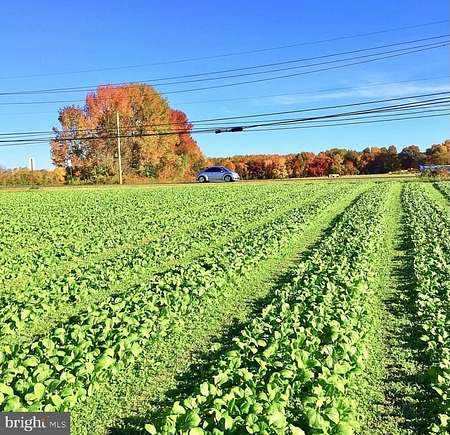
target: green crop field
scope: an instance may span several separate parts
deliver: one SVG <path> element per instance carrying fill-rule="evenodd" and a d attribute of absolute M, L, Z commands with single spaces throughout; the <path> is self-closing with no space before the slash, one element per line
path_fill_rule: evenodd
<path fill-rule="evenodd" d="M 388 179 L 375 181 L 233 183 L 224 185 L 183 185 L 119 188 L 94 188 L 0 191 L 0 410 L 5 411 L 70 411 L 73 434 L 344 434 L 386 434 L 449 433 L 450 425 L 450 184 Z"/>

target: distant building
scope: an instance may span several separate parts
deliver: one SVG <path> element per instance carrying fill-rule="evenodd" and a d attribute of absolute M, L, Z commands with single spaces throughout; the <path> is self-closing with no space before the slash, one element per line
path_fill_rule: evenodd
<path fill-rule="evenodd" d="M 443 165 L 429 164 L 425 164 L 423 165 L 419 165 L 419 169 L 421 172 L 425 172 L 430 171 L 430 172 L 439 171 L 446 171 L 450 172 L 450 165 Z"/>

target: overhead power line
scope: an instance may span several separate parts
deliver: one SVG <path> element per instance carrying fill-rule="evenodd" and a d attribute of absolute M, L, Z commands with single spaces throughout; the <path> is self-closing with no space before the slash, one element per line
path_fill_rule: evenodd
<path fill-rule="evenodd" d="M 435 48 L 439 44 L 435 42 L 433 43 L 420 45 L 412 47 L 403 48 L 381 52 L 368 54 L 364 55 L 338 59 L 334 59 L 327 61 L 312 63 L 304 65 L 298 65 L 268 70 L 234 74 L 230 75 L 206 78 L 201 78 L 188 80 L 176 81 L 164 83 L 155 83 L 155 81 L 149 80 L 145 82 L 153 83 L 157 86 L 169 86 L 177 84 L 181 84 L 201 82 L 226 79 L 231 78 L 243 77 L 264 74 L 288 71 L 298 69 L 309 68 L 324 65 L 333 64 L 350 60 L 363 59 L 376 56 L 383 54 L 398 53 L 405 52 L 413 48 Z M 298 60 L 296 61 L 291 61 L 279 63 L 279 65 L 283 65 L 302 62 L 304 60 Z M 317 56 L 316 59 L 327 58 L 332 56 Z M 354 50 L 353 53 L 367 51 L 368 50 Z M 245 70 L 251 69 L 262 68 L 258 66 L 258 67 L 245 68 Z M 397 45 L 396 43 L 389 46 Z M 442 40 L 438 43 L 442 44 Z M 315 58 L 310 58 L 311 60 Z"/>
<path fill-rule="evenodd" d="M 239 56 L 258 53 L 280 50 L 298 47 L 315 45 L 344 40 L 352 39 L 406 30 L 435 26 L 440 24 L 449 23 L 448 19 L 439 20 L 411 25 L 384 29 L 370 32 L 358 33 L 310 41 L 304 41 L 290 44 L 239 51 L 210 55 L 155 62 L 121 66 L 84 69 L 72 71 L 66 71 L 47 73 L 41 73 L 22 75 L 0 77 L 0 80 L 6 80 L 26 78 L 44 77 L 70 75 L 75 74 L 97 72 L 131 69 L 135 69 L 152 66 L 157 66 L 184 63 Z"/>
<path fill-rule="evenodd" d="M 369 113 L 376 113 L 393 111 L 401 109 L 407 109 L 421 107 L 424 105 L 433 106 L 433 101 L 438 104 L 444 103 L 450 103 L 450 98 L 444 98 L 446 99 L 426 100 L 421 103 L 420 102 L 414 103 L 408 103 L 371 108 L 364 110 L 347 112 L 343 112 L 335 114 L 328 114 L 324 115 L 300 118 L 296 118 L 288 120 L 274 121 L 256 124 L 249 125 L 244 128 L 248 129 L 276 125 L 283 125 L 302 122 L 315 120 L 328 119 L 345 116 L 359 115 Z"/>
<path fill-rule="evenodd" d="M 244 67 L 225 69 L 193 74 L 187 74 L 167 77 L 146 79 L 145 82 L 152 82 L 172 80 L 201 77 L 211 75 L 228 73 L 233 72 L 246 71 L 255 69 L 268 68 L 282 65 L 286 65 L 327 58 L 352 54 L 381 49 L 427 41 L 443 39 L 448 38 L 449 34 L 444 34 L 442 35 L 405 41 L 397 43 L 393 43 L 358 49 L 334 53 L 324 55 L 301 58 L 286 60 L 287 61 L 274 62 L 250 66 Z"/>
<path fill-rule="evenodd" d="M 426 106 L 432 106 L 433 104 L 450 103 L 450 98 L 441 98 L 435 99 L 425 100 L 421 102 L 414 102 L 384 106 L 380 106 L 363 110 L 346 112 L 342 112 L 331 114 L 284 120 L 279 121 L 267 120 L 258 124 L 245 125 L 243 128 L 246 130 L 261 127 L 299 123 L 307 121 L 336 118 L 338 117 L 385 112 L 402 109 L 408 109 Z M 135 135 L 138 136 L 146 136 L 172 134 L 178 134 L 181 132 L 186 132 L 186 130 L 182 131 L 178 130 L 179 131 L 157 132 L 146 133 Z M 209 132 L 211 129 L 204 128 L 202 129 L 193 130 L 193 133 Z M 99 140 L 99 137 L 82 137 L 77 139 Z M 70 136 L 69 138 L 62 138 L 61 141 L 71 140 Z M 217 133 L 218 127 L 214 127 L 214 131 Z M 116 136 L 106 136 L 106 138 L 113 138 Z M 122 135 L 125 137 L 135 137 L 128 135 Z M 234 130 L 238 132 L 242 130 Z M 102 140 L 105 137 L 101 137 Z"/>
<path fill-rule="evenodd" d="M 53 140 L 64 142 L 68 142 L 76 140 L 87 141 L 94 140 L 94 141 L 110 139 L 125 138 L 132 138 L 154 136 L 161 136 L 186 133 L 200 134 L 201 133 L 217 133 L 239 131 L 255 129 L 265 127 L 283 126 L 320 120 L 331 119 L 364 115 L 370 115 L 388 112 L 403 111 L 397 115 L 404 115 L 409 111 L 421 108 L 435 107 L 450 103 L 450 97 L 445 97 L 390 105 L 373 107 L 361 110 L 334 113 L 300 118 L 276 120 L 262 120 L 256 124 L 246 125 L 242 123 L 233 127 L 226 127 L 222 126 L 210 127 L 206 126 L 193 129 L 192 131 L 184 129 L 166 130 L 136 133 L 132 132 L 125 133 L 120 136 L 102 131 L 95 135 L 91 132 L 86 135 L 79 136 L 77 131 L 69 131 L 67 136 L 57 137 L 9 138 L 0 141 L 0 143 L 8 143 L 8 144 L 38 142 Z"/>
<path fill-rule="evenodd" d="M 407 117 L 403 117 L 365 121 L 345 122 L 337 122 L 318 125 L 311 124 L 292 127 L 284 127 L 264 128 L 248 130 L 244 130 L 244 133 L 255 132 L 281 131 L 290 130 L 295 130 L 311 128 L 318 128 L 364 124 L 368 124 L 388 122 L 399 121 L 404 121 L 414 119 L 434 118 L 446 116 L 450 116 L 450 112 L 442 114 L 423 115 Z M 0 147 L 29 146 L 44 145 L 48 142 L 40 141 L 27 141 L 29 142 L 15 143 L 0 143 Z M 208 133 L 212 134 L 215 132 L 211 130 L 209 131 L 203 131 L 203 133 Z"/>
<path fill-rule="evenodd" d="M 315 60 L 347 55 L 388 48 L 428 41 L 433 41 L 442 40 L 449 37 L 449 33 L 441 35 L 387 44 L 340 52 L 317 56 L 293 59 L 279 62 L 274 62 L 237 68 L 225 69 L 193 74 L 187 74 L 164 77 L 158 77 L 141 80 L 138 82 L 149 83 L 154 83 L 159 86 L 164 85 L 168 85 L 190 83 L 200 81 L 204 81 L 238 77 L 255 74 L 262 74 L 272 72 L 277 72 L 297 68 L 302 68 L 316 66 L 339 61 L 344 61 L 349 59 L 335 59 L 328 62 L 305 65 L 295 67 L 278 69 L 274 70 L 262 71 L 251 73 L 209 78 L 204 78 L 207 76 L 266 68 L 274 67 L 284 65 L 288 65 Z M 56 88 L 55 91 L 66 90 L 76 91 L 81 90 L 86 91 L 96 89 L 94 84 L 89 86 L 82 86 L 66 88 Z M 193 79 L 196 78 L 199 80 L 184 80 L 179 82 L 159 83 L 155 82 L 165 82 L 169 80 L 186 79 Z M 123 85 L 130 82 L 121 82 L 119 83 L 114 83 L 111 85 Z M 30 91 L 28 92 L 34 92 L 53 91 L 52 90 Z M 422 47 L 431 46 L 432 44 L 419 45 Z M 408 50 L 408 48 L 398 49 L 398 51 Z M 376 53 L 366 56 L 374 56 L 378 53 Z M 395 52 L 390 50 L 388 53 Z"/>
<path fill-rule="evenodd" d="M 433 118 L 446 116 L 450 116 L 450 110 L 449 112 L 441 114 L 423 115 L 419 116 L 403 117 L 386 119 L 378 120 L 362 121 L 348 122 L 342 122 L 331 123 L 320 125 L 304 125 L 292 127 L 283 127 L 265 128 L 250 130 L 245 130 L 245 132 L 262 132 L 275 131 L 296 130 L 312 128 L 321 128 L 328 127 L 343 126 L 363 124 L 368 124 L 388 122 L 408 120 L 416 119 Z"/>
<path fill-rule="evenodd" d="M 421 82 L 424 81 L 429 81 L 446 79 L 450 78 L 450 75 L 439 76 L 422 78 L 385 82 L 371 82 L 357 86 L 347 86 L 331 88 L 324 88 L 302 91 L 272 94 L 258 95 L 238 97 L 191 101 L 182 101 L 177 104 L 181 105 L 200 104 L 249 100 L 257 100 L 271 98 L 304 95 L 315 95 L 319 93 L 345 91 L 355 90 L 354 91 L 370 88 L 375 88 L 390 85 Z M 77 100 L 82 102 L 83 100 Z"/>
<path fill-rule="evenodd" d="M 426 108 L 429 112 L 445 110 L 441 108 L 446 108 L 450 107 L 450 101 L 449 97 L 444 99 L 439 99 L 435 101 L 419 103 L 409 103 L 404 106 L 400 106 L 392 109 L 394 111 L 407 109 Z M 0 138 L 8 138 L 13 139 L 16 137 L 27 137 L 45 134 L 49 134 L 52 132 L 46 131 L 39 132 L 7 133 L 0 134 Z M 109 132 L 113 132 L 115 128 L 111 127 L 112 128 L 104 128 L 100 130 L 77 130 L 76 133 L 93 133 L 91 134 L 99 133 L 103 134 Z M 120 129 L 125 132 L 128 132 L 129 136 L 124 137 L 139 137 L 140 134 L 132 131 L 137 129 L 130 127 L 124 127 Z M 276 119 L 264 119 L 260 122 L 285 121 L 291 121 L 297 118 L 278 118 Z M 213 126 L 217 126 L 217 124 L 209 122 L 195 124 L 200 128 L 205 128 L 211 125 Z M 237 124 L 232 121 L 225 121 L 220 123 L 221 128 L 225 126 L 233 126 Z M 254 120 L 242 120 L 238 123 L 244 127 L 249 124 L 254 123 Z M 45 140 L 51 139 L 51 137 L 46 137 Z M 103 136 L 97 136 L 100 138 Z"/>
<path fill-rule="evenodd" d="M 210 118 L 202 121 L 212 121 L 235 120 L 268 116 L 281 115 L 314 111 L 334 109 L 357 106 L 375 104 L 388 102 L 422 98 L 427 97 L 436 97 L 442 95 L 449 95 L 450 91 L 444 91 L 442 92 L 416 94 L 407 96 L 383 99 L 379 99 L 353 103 L 341 104 L 298 109 L 285 111 L 269 112 L 255 114 L 225 117 Z M 193 123 L 200 121 L 191 121 Z"/>
<path fill-rule="evenodd" d="M 392 109 L 383 111 L 384 112 L 392 111 L 394 112 L 404 110 L 408 110 L 408 114 L 411 109 L 417 109 L 422 108 L 428 111 L 446 110 L 446 108 L 450 108 L 450 99 L 444 99 L 434 102 L 429 102 L 421 104 L 408 105 L 396 107 Z M 260 121 L 264 123 L 276 122 L 298 121 L 298 118 L 278 118 L 276 119 L 264 119 Z M 239 126 L 243 127 L 244 129 L 250 127 L 254 121 L 247 120 L 239 122 Z M 226 128 L 230 126 L 234 126 L 237 124 L 230 121 L 220 123 L 220 128 Z M 208 124 L 202 124 L 198 127 L 206 128 L 210 125 L 217 125 L 210 123 Z"/>
<path fill-rule="evenodd" d="M 323 70 L 332 69 L 357 64 L 360 62 L 342 65 L 332 65 L 341 62 L 352 61 L 360 59 L 365 59 L 361 63 L 371 62 L 391 57 L 394 57 L 440 48 L 449 44 L 448 39 L 444 42 L 443 38 L 448 38 L 448 34 L 442 35 L 373 47 L 307 58 L 291 60 L 269 64 L 248 66 L 249 67 L 208 72 L 196 74 L 175 76 L 167 78 L 157 78 L 133 82 L 139 84 L 149 83 L 158 86 L 169 86 L 192 83 L 205 82 L 215 80 L 219 80 L 257 75 L 274 73 L 331 64 L 332 66 Z M 355 56 L 304 65 L 299 65 L 268 70 L 248 72 L 215 77 L 203 77 L 207 75 L 221 74 L 227 72 L 250 70 L 303 62 L 309 60 L 328 58 L 333 57 L 376 50 L 383 48 L 393 47 L 428 40 L 435 40 L 431 43 L 367 54 L 359 56 Z M 90 84 L 90 86 L 78 86 L 30 90 L 8 91 L 0 92 L 0 96 L 26 95 L 67 93 L 93 91 L 98 87 Z M 323 71 L 320 69 L 306 72 L 274 77 L 268 77 L 261 79 L 248 82 L 241 82 L 218 85 L 217 87 L 223 87 L 247 83 L 252 83 L 289 77 Z M 194 90 L 212 89 L 213 87 L 182 90 L 167 92 L 165 94 L 184 92 L 190 92 Z M 154 82 L 178 78 L 192 78 L 187 80 L 158 83 Z M 130 84 L 130 82 L 111 83 L 110 86 L 118 86 Z M 371 57 L 376 57 L 373 59 L 366 59 Z"/>
<path fill-rule="evenodd" d="M 211 86 L 194 88 L 165 92 L 162 95 L 166 95 L 192 92 L 237 86 L 241 85 L 258 83 L 294 77 L 332 70 L 344 68 L 350 66 L 360 65 L 387 59 L 399 57 L 406 55 L 417 53 L 448 46 L 450 44 L 447 43 L 441 44 L 430 47 L 412 50 L 405 52 L 383 56 L 373 59 L 368 59 L 356 62 L 344 63 L 346 64 L 332 66 L 303 72 L 289 74 L 266 78 L 237 82 Z"/>
<path fill-rule="evenodd" d="M 248 96 L 216 99 L 192 101 L 182 101 L 178 103 L 181 105 L 226 102 L 248 100 L 254 100 L 278 97 L 304 95 L 314 95 L 318 93 L 343 91 L 382 87 L 382 86 L 410 83 L 447 79 L 450 77 L 449 75 L 443 75 L 441 76 L 429 77 L 396 81 L 384 82 L 371 82 L 357 86 L 351 86 L 331 88 L 326 88 L 314 89 L 306 91 L 291 92 L 285 93 Z M 63 100 L 16 102 L 0 102 L 0 106 L 19 105 L 58 104 L 85 103 L 85 99 L 77 100 Z M 13 115 L 30 114 L 49 114 L 54 112 L 45 111 L 47 112 L 37 112 L 15 113 Z M 6 115 L 10 115 L 10 112 L 3 114 Z"/>
<path fill-rule="evenodd" d="M 405 108 L 399 108 L 392 110 L 393 114 L 388 111 L 384 111 L 379 114 L 370 114 L 358 116 L 352 115 L 347 118 L 345 117 L 339 118 L 340 121 L 364 119 L 374 119 L 382 117 L 394 117 L 412 115 L 418 114 L 439 113 L 444 112 L 448 113 L 450 109 L 450 100 L 445 104 L 438 104 L 430 106 L 417 106 L 418 109 L 423 109 L 421 110 L 413 110 L 417 108 L 416 107 L 406 108 L 407 110 L 403 113 L 397 113 L 400 111 L 405 110 Z M 331 121 L 328 119 L 317 119 L 312 122 L 321 123 L 327 123 Z M 284 121 L 290 121 L 289 119 Z"/>
<path fill-rule="evenodd" d="M 227 121 L 241 122 L 241 120 L 259 118 L 282 115 L 287 115 L 315 111 L 320 111 L 334 109 L 340 109 L 350 107 L 362 106 L 406 100 L 415 100 L 430 97 L 437 97 L 433 99 L 424 100 L 405 104 L 417 104 L 429 101 L 435 102 L 441 100 L 445 95 L 449 95 L 450 91 L 416 94 L 406 96 L 381 99 L 375 99 L 367 101 L 360 101 L 355 103 L 351 103 L 312 107 L 282 111 L 276 111 L 233 116 L 206 118 L 195 120 L 188 120 L 188 124 L 196 125 L 204 123 Z M 0 133 L 0 136 L 6 136 L 37 135 L 46 134 L 52 134 L 54 131 L 29 131 L 27 132 L 16 132 Z M 157 124 L 144 124 L 137 126 L 123 126 L 122 130 L 141 128 L 159 127 L 172 126 L 178 123 L 159 123 Z M 98 129 L 78 129 L 77 132 L 94 132 Z M 115 131 L 115 125 L 108 128 L 101 129 L 103 131 Z"/>

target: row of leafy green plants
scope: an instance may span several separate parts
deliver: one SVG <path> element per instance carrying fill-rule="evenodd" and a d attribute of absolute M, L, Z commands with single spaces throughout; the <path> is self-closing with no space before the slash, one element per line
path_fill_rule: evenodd
<path fill-rule="evenodd" d="M 450 201 L 450 182 L 446 181 L 448 182 L 440 182 L 434 183 L 434 184 L 439 191 Z"/>
<path fill-rule="evenodd" d="M 226 208 L 220 213 L 212 208 L 210 217 L 200 224 L 178 233 L 170 232 L 148 243 L 126 250 L 115 256 L 101 261 L 93 260 L 81 265 L 74 266 L 63 274 L 51 274 L 43 277 L 39 275 L 23 286 L 0 296 L 0 314 L 3 318 L 1 329 L 2 335 L 10 342 L 11 336 L 19 331 L 32 332 L 31 324 L 35 321 L 41 322 L 41 316 L 50 316 L 68 304 L 82 307 L 85 301 L 96 294 L 107 295 L 114 291 L 125 291 L 130 286 L 144 282 L 151 273 L 175 264 L 188 254 L 197 255 L 205 249 L 209 250 L 218 245 L 218 240 L 228 238 L 241 232 L 274 214 L 284 213 L 287 209 L 304 200 L 312 200 L 328 191 L 322 187 L 311 186 L 297 191 L 267 194 L 262 197 L 253 198 L 248 202 L 234 208 L 232 213 Z"/>
<path fill-rule="evenodd" d="M 358 429 L 357 405 L 350 397 L 349 391 L 358 381 L 357 375 L 364 369 L 367 356 L 366 335 L 369 330 L 368 313 L 371 297 L 370 284 L 374 276 L 374 257 L 379 254 L 379 242 L 390 185 L 384 183 L 363 194 L 343 213 L 327 235 L 321 240 L 307 259 L 296 266 L 289 281 L 276 290 L 273 298 L 257 317 L 234 339 L 234 344 L 212 363 L 203 381 L 199 382 L 191 396 L 178 399 L 162 418 L 145 424 L 145 429 L 152 434 L 275 434 L 351 434 Z"/>
<path fill-rule="evenodd" d="M 223 205 L 227 204 L 231 207 L 237 206 L 251 198 L 251 186 L 239 186 L 233 190 L 217 188 L 208 190 L 191 189 L 150 189 L 117 191 L 106 191 L 99 195 L 96 191 L 42 192 L 20 192 L 17 196 L 1 192 L 0 233 L 0 283 L 9 288 L 17 280 L 20 285 L 26 277 L 40 276 L 50 270 L 61 270 L 64 266 L 85 263 L 86 259 L 95 255 L 97 260 L 104 254 L 111 256 L 125 248 L 134 246 L 147 238 L 176 230 L 181 226 L 191 225 L 216 213 L 225 211 Z M 261 195 L 288 192 L 287 188 L 281 189 L 276 186 L 270 189 L 265 186 L 257 187 Z"/>
<path fill-rule="evenodd" d="M 1 240 L 9 254 L 1 257 L 3 267 L 10 265 L 11 272 L 38 272 L 40 268 L 52 265 L 52 260 L 60 263 L 64 260 L 76 260 L 83 256 L 129 241 L 136 241 L 134 238 L 158 225 L 157 216 L 164 216 L 168 202 L 172 201 L 176 207 L 182 204 L 175 195 L 162 191 L 158 197 L 155 191 L 133 191 L 128 190 L 119 192 L 105 191 L 101 195 L 93 191 L 23 192 L 14 195 L 2 193 L 2 210 L 0 216 Z M 194 207 L 197 197 L 193 196 L 192 200 Z M 204 196 L 198 194 L 199 200 Z M 34 265 L 37 269 L 30 269 Z"/>
<path fill-rule="evenodd" d="M 43 213 L 33 208 L 23 215 L 19 210 L 23 205 L 19 200 L 14 212 L 21 217 L 17 223 L 17 215 L 4 217 L 4 224 L 9 230 L 3 238 L 7 240 L 3 252 L 5 263 L 1 269 L 2 276 L 8 279 L 8 289 L 14 286 L 13 273 L 18 279 L 18 284 L 23 285 L 24 277 L 35 280 L 41 280 L 42 276 L 60 274 L 64 268 L 78 266 L 90 261 L 97 261 L 112 257 L 123 251 L 165 235 L 184 230 L 213 216 L 226 214 L 223 205 L 225 201 L 232 207 L 248 204 L 251 197 L 248 192 L 237 191 L 232 197 L 218 190 L 217 197 L 209 197 L 202 194 L 190 196 L 180 195 L 184 201 L 176 197 L 176 201 L 170 202 L 171 197 L 166 194 L 160 195 L 166 200 L 155 205 L 155 198 L 144 194 L 140 198 L 132 194 L 133 202 L 128 196 L 124 198 L 112 196 L 121 206 L 113 205 L 111 196 L 107 192 L 94 209 L 90 207 L 88 211 L 82 207 L 76 207 L 71 200 L 67 202 L 75 211 L 74 216 L 69 215 L 64 222 L 54 217 L 51 208 Z M 29 223 L 35 219 L 35 214 L 51 226 L 43 229 L 36 240 L 29 240 L 29 234 L 23 229 L 23 225 L 35 227 Z M 85 201 L 92 206 L 93 199 L 75 192 L 70 192 L 81 202 Z M 48 205 L 49 198 L 42 202 Z M 55 204 L 64 207 L 57 200 Z"/>
<path fill-rule="evenodd" d="M 260 261 L 277 253 L 281 246 L 289 242 L 292 232 L 300 231 L 303 226 L 317 217 L 324 208 L 339 200 L 347 189 L 341 186 L 339 190 L 327 188 L 320 198 L 310 192 L 310 200 L 230 240 L 219 249 L 212 250 L 188 264 L 181 264 L 163 272 L 154 275 L 151 280 L 129 288 L 121 294 L 111 296 L 80 311 L 78 315 L 59 325 L 52 332 L 36 338 L 33 342 L 13 345 L 2 345 L 0 355 L 0 406 L 3 411 L 34 410 L 44 410 L 48 411 L 69 409 L 96 391 L 98 385 L 120 374 L 122 369 L 134 363 L 145 347 L 149 347 L 156 338 L 177 330 L 178 326 L 183 324 L 185 314 L 191 312 L 201 313 L 205 298 L 214 298 L 218 293 L 225 292 Z"/>
<path fill-rule="evenodd" d="M 115 193 L 106 192 L 101 198 L 92 198 L 83 192 L 70 192 L 72 196 L 60 198 L 56 201 L 53 196 L 43 197 L 41 202 L 49 206 L 45 212 L 37 206 L 26 208 L 23 203 L 26 197 L 11 203 L 0 215 L 2 219 L 0 238 L 2 247 L 0 254 L 4 259 L 0 261 L 0 283 L 4 284 L 0 290 L 3 293 L 16 286 L 23 286 L 25 282 L 38 280 L 49 275 L 61 274 L 66 268 L 112 257 L 120 252 L 155 239 L 162 235 L 187 229 L 215 215 L 230 213 L 223 204 L 238 208 L 251 203 L 249 199 L 253 197 L 251 189 L 240 189 L 224 191 L 217 189 L 215 195 L 206 196 L 201 192 L 191 192 L 191 197 L 180 193 L 180 198 L 164 193 L 160 196 L 167 201 L 158 200 L 155 205 L 155 199 L 144 191 L 141 198 L 137 193 L 122 198 Z M 274 188 L 257 191 L 263 196 L 273 197 L 278 191 L 281 196 L 291 190 Z M 74 211 L 61 222 L 61 217 L 66 215 L 64 198 Z M 40 233 L 36 239 L 29 237 L 29 229 L 25 230 L 24 225 Z M 55 214 L 52 207 L 60 205 L 63 210 Z M 77 206 L 75 201 L 88 204 L 88 210 L 83 206 Z M 42 230 L 36 216 L 42 221 Z"/>
<path fill-rule="evenodd" d="M 425 192 L 422 185 L 414 183 L 405 186 L 403 192 L 402 199 L 405 212 L 405 223 L 409 236 L 409 241 L 412 247 L 414 279 L 414 306 L 416 318 L 415 323 L 420 329 L 421 333 L 420 337 L 424 360 L 428 369 L 424 376 L 425 382 L 431 392 L 430 423 L 429 429 L 433 433 L 448 433 L 450 429 L 450 251 L 450 216 L 448 211 L 438 206 Z"/>

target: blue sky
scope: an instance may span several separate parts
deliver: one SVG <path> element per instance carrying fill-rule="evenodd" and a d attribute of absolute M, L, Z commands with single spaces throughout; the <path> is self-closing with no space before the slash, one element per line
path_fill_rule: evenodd
<path fill-rule="evenodd" d="M 188 1 L 173 0 L 169 2 L 143 1 L 18 1 L 1 2 L 0 14 L 3 18 L 0 30 L 1 51 L 0 92 L 146 80 L 152 78 L 240 67 L 332 53 L 449 33 L 447 23 L 330 42 L 192 62 L 87 72 L 83 71 L 159 62 L 301 43 L 448 19 L 448 0 L 401 0 L 281 1 Z M 302 76 L 234 87 L 168 95 L 170 105 L 186 112 L 190 119 L 197 119 L 297 109 L 449 90 L 448 47 L 397 58 Z M 369 146 L 387 146 L 394 143 L 399 148 L 415 143 L 423 148 L 450 137 L 448 117 L 387 123 L 279 132 L 242 133 L 219 135 L 199 135 L 195 138 L 206 155 L 217 156 L 239 154 L 317 151 L 333 147 L 360 149 Z M 58 125 L 57 110 L 65 104 L 8 104 L 55 100 L 84 100 L 85 92 L 48 95 L 0 96 L 0 133 L 45 130 Z M 0 148 L 0 167 L 25 166 L 29 156 L 33 156 L 39 168 L 51 167 L 48 144 Z M 312 92 L 317 90 L 356 87 L 377 82 L 395 82 L 437 77 L 442 78 L 406 83 L 347 90 Z"/>

